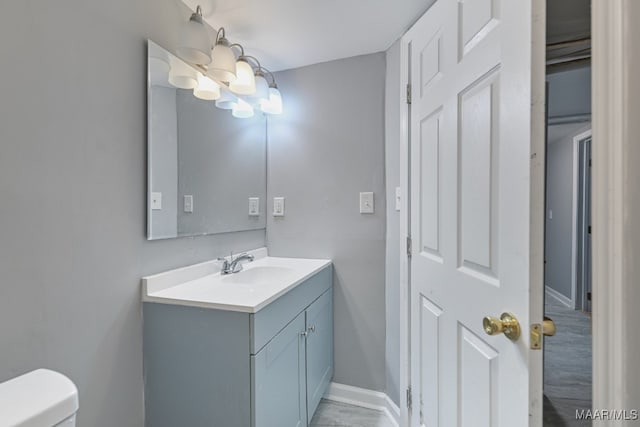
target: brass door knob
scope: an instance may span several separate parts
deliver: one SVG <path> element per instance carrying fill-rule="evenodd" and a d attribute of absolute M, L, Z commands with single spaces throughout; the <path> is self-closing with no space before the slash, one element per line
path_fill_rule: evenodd
<path fill-rule="evenodd" d="M 515 341 L 520 337 L 521 331 L 520 325 L 515 316 L 510 313 L 503 313 L 499 319 L 494 317 L 488 316 L 483 319 L 483 328 L 486 333 L 493 336 L 502 333 L 510 340 Z"/>

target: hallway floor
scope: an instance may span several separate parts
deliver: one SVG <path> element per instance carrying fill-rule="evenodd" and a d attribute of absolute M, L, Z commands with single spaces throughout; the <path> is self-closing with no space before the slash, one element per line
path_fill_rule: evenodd
<path fill-rule="evenodd" d="M 583 420 L 576 420 L 576 409 L 591 409 L 592 359 L 592 348 L 591 321 L 590 317 L 580 311 L 573 310 L 561 304 L 553 298 L 546 296 L 545 314 L 553 319 L 557 328 L 556 336 L 545 338 L 544 369 L 544 427 L 565 427 L 590 426 L 592 422 Z"/>
<path fill-rule="evenodd" d="M 387 418 L 385 414 L 379 411 L 364 408 L 336 402 L 325 400 L 323 398 L 310 424 L 311 427 L 394 427 L 392 421 Z"/>

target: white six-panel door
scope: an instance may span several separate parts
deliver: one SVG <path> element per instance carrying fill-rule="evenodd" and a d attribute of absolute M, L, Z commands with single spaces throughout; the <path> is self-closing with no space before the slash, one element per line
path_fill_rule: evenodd
<path fill-rule="evenodd" d="M 410 118 L 410 229 L 413 245 L 410 267 L 410 365 L 413 400 L 410 426 L 447 427 L 520 427 L 541 425 L 541 352 L 529 347 L 529 325 L 542 319 L 542 250 L 544 127 L 544 2 L 536 0 L 438 0 L 403 38 L 409 49 L 412 98 Z M 521 323 L 522 335 L 516 342 L 501 336 L 487 336 L 482 327 L 483 316 L 499 316 L 504 312 L 513 313 Z"/>

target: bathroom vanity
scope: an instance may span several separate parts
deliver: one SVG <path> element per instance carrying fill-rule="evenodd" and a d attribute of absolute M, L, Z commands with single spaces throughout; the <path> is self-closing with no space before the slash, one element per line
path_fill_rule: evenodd
<path fill-rule="evenodd" d="M 299 427 L 308 425 L 333 375 L 333 359 L 332 266 L 329 260 L 301 259 L 268 257 L 265 250 L 258 250 L 255 261 L 245 264 L 242 272 L 225 275 L 219 273 L 219 263 L 214 261 L 143 278 L 145 417 L 147 426 Z"/>

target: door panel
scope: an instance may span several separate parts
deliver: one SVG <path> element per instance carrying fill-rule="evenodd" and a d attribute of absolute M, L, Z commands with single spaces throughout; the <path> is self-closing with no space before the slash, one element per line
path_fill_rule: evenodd
<path fill-rule="evenodd" d="M 439 376 L 439 341 L 440 319 L 442 312 L 440 308 L 422 295 L 420 319 L 421 317 L 420 334 L 420 359 L 419 357 L 421 379 L 420 388 L 422 399 L 422 403 L 421 413 L 422 423 L 428 426 L 437 426 L 439 418 L 439 389 L 440 385 Z"/>
<path fill-rule="evenodd" d="M 542 267 L 542 257 L 532 250 L 533 235 L 537 232 L 537 195 L 543 187 L 543 174 L 533 174 L 533 160 L 539 169 L 544 140 L 532 135 L 544 135 L 544 106 L 544 1 L 508 2 L 501 0 L 438 0 L 403 38 L 409 49 L 412 102 L 410 109 L 410 228 L 415 250 L 410 261 L 410 304 L 411 308 L 410 343 L 412 399 L 411 426 L 447 427 L 510 426 L 535 426 L 541 419 L 541 388 L 529 376 L 541 375 L 541 357 L 533 356 L 529 347 L 529 324 L 542 318 L 541 298 L 531 297 L 538 291 L 542 296 L 542 280 L 531 280 Z M 513 312 L 523 328 L 520 338 L 512 342 L 503 335 L 487 336 L 481 323 L 485 316 L 499 317 L 503 312 Z M 540 203 L 540 219 L 545 215 Z"/>

